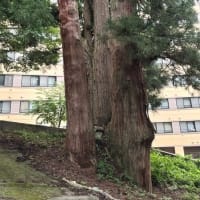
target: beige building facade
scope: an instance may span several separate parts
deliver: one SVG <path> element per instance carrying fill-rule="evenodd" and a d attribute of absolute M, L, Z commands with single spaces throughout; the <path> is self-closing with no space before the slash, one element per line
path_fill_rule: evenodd
<path fill-rule="evenodd" d="M 194 158 L 200 158 L 200 91 L 195 90 L 190 87 L 186 89 L 185 86 L 174 86 L 172 83 L 171 86 L 165 87 L 162 91 L 160 96 L 162 100 L 160 106 L 157 111 L 150 110 L 149 114 L 152 121 L 157 132 L 155 136 L 155 140 L 153 142 L 153 147 L 159 148 L 166 151 L 177 154 L 182 155 L 187 155 L 192 154 Z"/>
<path fill-rule="evenodd" d="M 172 84 L 164 88 L 161 93 L 160 97 L 162 100 L 161 106 L 155 111 L 150 110 L 149 113 L 150 118 L 153 123 L 156 130 L 155 138 L 153 142 L 153 147 L 162 149 L 169 152 L 181 155 L 193 154 L 194 157 L 200 157 L 200 92 L 191 88 L 185 89 L 184 81 L 180 84 Z M 52 66 L 49 68 L 45 67 L 38 71 L 30 71 L 25 73 L 19 72 L 7 72 L 3 71 L 0 75 L 0 120 L 19 122 L 31 124 L 37 124 L 36 116 L 28 115 L 27 113 L 31 108 L 31 101 L 37 99 L 39 90 L 42 88 L 49 89 L 56 85 L 64 82 L 62 64 L 56 66 Z"/>
<path fill-rule="evenodd" d="M 36 124 L 36 116 L 29 115 L 28 112 L 31 108 L 31 101 L 37 99 L 39 92 L 41 88 L 49 89 L 56 86 L 58 84 L 63 84 L 63 68 L 61 64 L 57 66 L 45 67 L 41 67 L 41 70 L 30 71 L 26 72 L 7 72 L 1 69 L 0 78 L 0 120 L 19 122 L 32 124 Z"/>

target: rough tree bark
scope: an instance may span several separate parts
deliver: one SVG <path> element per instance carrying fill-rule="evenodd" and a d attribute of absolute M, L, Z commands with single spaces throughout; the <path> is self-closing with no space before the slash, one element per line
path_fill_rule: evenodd
<path fill-rule="evenodd" d="M 104 39 L 106 33 L 105 26 L 109 18 L 109 0 L 93 0 L 94 10 L 94 51 L 93 74 L 93 85 L 94 89 L 93 98 L 93 107 L 94 123 L 95 125 L 104 127 L 110 122 L 111 116 L 111 108 L 110 95 L 111 77 L 110 56 L 110 51 L 107 44 L 107 40 Z"/>
<path fill-rule="evenodd" d="M 66 101 L 68 121 L 67 127 L 66 148 L 67 155 L 70 161 L 74 162 L 78 164 L 82 167 L 90 167 L 94 164 L 95 158 L 95 146 L 93 130 L 92 125 L 92 117 L 90 108 L 88 88 L 87 82 L 86 71 L 86 65 L 84 57 L 84 53 L 81 41 L 80 27 L 79 20 L 77 2 L 76 0 L 58 0 L 59 9 L 59 13 L 61 33 L 63 51 L 64 67 L 64 75 L 65 87 Z"/>
<path fill-rule="evenodd" d="M 129 47 L 124 45 L 123 44 L 113 40 L 111 44 L 112 54 L 112 66 L 113 70 L 112 79 L 112 117 L 110 125 L 110 136 L 111 150 L 113 157 L 118 165 L 124 170 L 126 174 L 133 178 L 137 184 L 149 191 L 151 191 L 152 186 L 151 185 L 150 156 L 150 150 L 152 141 L 154 137 L 154 131 L 146 112 L 146 107 L 147 103 L 146 92 L 144 86 L 143 71 L 141 63 L 139 60 L 133 60 L 127 56 Z M 133 4 L 130 3 L 130 0 L 111 0 L 111 14 L 113 21 L 119 17 L 126 16 L 134 11 Z"/>
<path fill-rule="evenodd" d="M 84 26 L 83 36 L 84 44 L 85 56 L 87 63 L 87 72 L 88 84 L 90 100 L 91 105 L 92 117 L 93 117 L 93 78 L 93 51 L 94 47 L 93 36 L 93 0 L 84 0 L 84 8 L 83 12 L 84 22 L 83 26 Z"/>

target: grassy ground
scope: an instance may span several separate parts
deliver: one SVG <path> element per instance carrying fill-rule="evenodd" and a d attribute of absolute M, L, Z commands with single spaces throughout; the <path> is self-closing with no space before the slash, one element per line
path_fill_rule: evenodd
<path fill-rule="evenodd" d="M 61 195 L 61 193 L 60 189 L 52 185 L 52 180 L 48 177 L 40 172 L 36 171 L 32 168 L 25 162 L 16 162 L 16 158 L 20 155 L 14 151 L 11 151 L 0 149 L 0 199 L 3 198 L 7 198 L 17 200 L 45 200 L 51 197 Z"/>
<path fill-rule="evenodd" d="M 14 133 L 2 133 L 0 130 L 0 145 L 10 148 L 18 150 L 25 156 L 25 160 L 29 160 L 30 164 L 42 172 L 50 174 L 56 179 L 61 181 L 62 176 L 70 180 L 75 180 L 79 183 L 83 183 L 89 186 L 96 186 L 103 190 L 108 192 L 113 196 L 121 200 L 200 200 L 200 161 L 195 161 L 195 162 L 188 158 L 184 159 L 180 157 L 173 157 L 163 156 L 156 152 L 152 152 L 151 157 L 153 188 L 153 194 L 149 194 L 135 186 L 134 181 L 124 174 L 119 174 L 118 170 L 114 168 L 112 160 L 107 150 L 106 146 L 102 145 L 103 146 L 98 145 L 97 152 L 98 163 L 97 164 L 97 174 L 87 170 L 81 169 L 77 166 L 69 162 L 66 158 L 63 146 L 64 140 L 64 135 L 55 133 L 50 135 L 44 132 L 33 133 L 25 131 L 17 131 Z M 0 148 L 0 200 L 4 197 L 9 197 L 9 200 L 15 196 L 14 200 L 46 200 L 53 196 L 59 196 L 64 192 L 51 184 L 52 180 L 45 175 L 34 170 L 25 162 L 14 162 L 19 155 L 15 152 L 2 150 Z M 64 183 L 58 182 L 62 185 Z"/>

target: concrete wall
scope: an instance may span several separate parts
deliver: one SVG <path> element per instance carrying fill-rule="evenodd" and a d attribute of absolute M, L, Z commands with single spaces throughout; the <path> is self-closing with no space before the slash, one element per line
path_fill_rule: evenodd
<path fill-rule="evenodd" d="M 59 128 L 47 127 L 48 126 L 35 125 L 20 123 L 4 121 L 0 120 L 0 131 L 5 132 L 11 132 L 22 131 L 22 130 L 26 131 L 35 132 L 35 133 L 40 132 L 46 132 L 50 134 L 53 133 L 61 133 L 65 134 L 66 133 L 66 129 Z"/>

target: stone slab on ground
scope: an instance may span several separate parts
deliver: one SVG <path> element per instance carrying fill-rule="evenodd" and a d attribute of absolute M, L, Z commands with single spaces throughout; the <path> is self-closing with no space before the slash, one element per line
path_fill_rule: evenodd
<path fill-rule="evenodd" d="M 57 197 L 49 199 L 50 200 L 99 200 L 99 198 L 95 196 L 92 195 L 88 196 L 84 195 L 86 196 L 65 196 Z"/>

